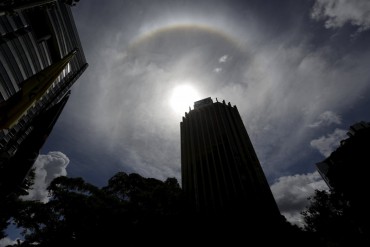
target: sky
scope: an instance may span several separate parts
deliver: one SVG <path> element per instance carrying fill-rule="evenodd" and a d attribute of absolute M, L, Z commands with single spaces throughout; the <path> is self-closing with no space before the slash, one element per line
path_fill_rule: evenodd
<path fill-rule="evenodd" d="M 47 201 L 46 186 L 55 176 L 83 177 L 86 181 L 102 187 L 117 171 L 135 172 L 145 177 L 152 177 L 163 180 L 169 177 L 176 177 L 181 183 L 180 164 L 180 122 L 185 112 L 194 107 L 192 102 L 208 97 L 225 101 L 237 106 L 281 212 L 292 223 L 302 226 L 302 219 L 299 214 L 308 204 L 307 198 L 312 195 L 315 189 L 328 189 L 316 170 L 315 163 L 320 162 L 339 146 L 340 140 L 345 139 L 350 125 L 360 121 L 369 121 L 370 85 L 370 2 L 366 0 L 300 0 L 265 1 L 201 0 L 194 1 L 176 0 L 111 0 L 107 1 L 81 0 L 72 10 L 89 67 L 73 86 L 70 99 L 42 150 L 35 165 L 38 173 L 35 189 L 29 197 Z M 182 101 L 186 104 L 180 108 Z"/>

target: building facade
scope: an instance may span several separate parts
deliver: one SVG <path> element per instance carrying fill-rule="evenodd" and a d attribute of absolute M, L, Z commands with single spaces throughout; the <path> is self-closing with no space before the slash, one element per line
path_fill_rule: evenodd
<path fill-rule="evenodd" d="M 280 213 L 245 127 L 236 106 L 222 102 L 214 102 L 210 97 L 194 103 L 194 109 L 185 114 L 180 124 L 181 132 L 181 157 L 182 187 L 188 199 L 197 212 L 208 214 L 231 213 L 243 214 L 249 218 L 255 218 L 262 221 L 263 218 L 276 219 L 280 218 Z"/>
<path fill-rule="evenodd" d="M 50 121 L 49 128 L 53 126 L 59 114 L 55 109 L 62 109 L 66 102 L 72 86 L 88 66 L 70 8 L 76 3 L 74 1 L 58 0 L 23 0 L 15 1 L 9 0 L 0 2 L 0 175 L 0 191 L 5 193 L 17 184 L 8 184 L 12 181 L 23 181 L 33 164 L 19 161 L 20 155 L 25 159 L 34 161 L 34 157 L 26 158 L 27 149 L 33 150 L 33 156 L 38 152 L 42 145 L 35 149 L 29 140 L 38 143 L 44 142 L 34 140 L 42 137 L 39 126 L 43 125 L 40 120 Z M 49 115 L 55 115 L 52 121 Z"/>

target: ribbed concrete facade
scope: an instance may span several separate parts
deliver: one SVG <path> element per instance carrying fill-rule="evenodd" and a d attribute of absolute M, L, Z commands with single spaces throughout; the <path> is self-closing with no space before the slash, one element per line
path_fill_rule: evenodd
<path fill-rule="evenodd" d="M 279 218 L 280 214 L 249 137 L 243 123 L 237 108 L 229 103 L 213 102 L 211 97 L 194 103 L 194 109 L 185 114 L 180 124 L 181 132 L 181 153 L 182 187 L 190 201 L 198 212 L 211 213 L 228 211 L 243 212 L 255 214 L 259 212 L 266 216 L 275 216 Z"/>

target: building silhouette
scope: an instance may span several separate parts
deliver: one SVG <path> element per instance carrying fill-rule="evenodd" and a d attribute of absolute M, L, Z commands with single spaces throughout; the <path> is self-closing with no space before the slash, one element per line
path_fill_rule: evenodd
<path fill-rule="evenodd" d="M 352 125 L 347 133 L 348 137 L 340 142 L 340 146 L 325 159 L 323 161 L 316 164 L 316 168 L 324 180 L 331 189 L 342 195 L 346 202 L 350 207 L 351 211 L 351 215 L 355 224 L 359 227 L 360 231 L 367 235 L 370 240 L 370 203 L 366 195 L 368 195 L 369 191 L 368 176 L 370 172 L 370 123 L 362 121 Z"/>
<path fill-rule="evenodd" d="M 185 114 L 180 124 L 181 132 L 181 163 L 182 187 L 192 207 L 202 215 L 223 215 L 244 218 L 243 225 L 250 224 L 260 222 L 267 225 L 280 220 L 281 216 L 252 144 L 236 106 L 222 102 L 214 102 L 210 97 L 194 103 L 194 109 Z"/>
<path fill-rule="evenodd" d="M 22 0 L 16 1 L 6 0 L 0 2 L 0 191 L 1 195 L 10 193 L 20 187 L 32 166 L 45 140 L 55 123 L 68 99 L 71 87 L 88 66 L 83 51 L 70 7 L 75 5 L 75 1 L 59 0 Z"/>

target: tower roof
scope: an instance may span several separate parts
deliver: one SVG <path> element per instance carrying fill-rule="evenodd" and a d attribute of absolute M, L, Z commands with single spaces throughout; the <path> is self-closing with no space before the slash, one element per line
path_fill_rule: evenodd
<path fill-rule="evenodd" d="M 194 109 L 200 108 L 201 107 L 207 105 L 213 104 L 213 101 L 211 97 L 210 97 L 194 102 Z"/>

